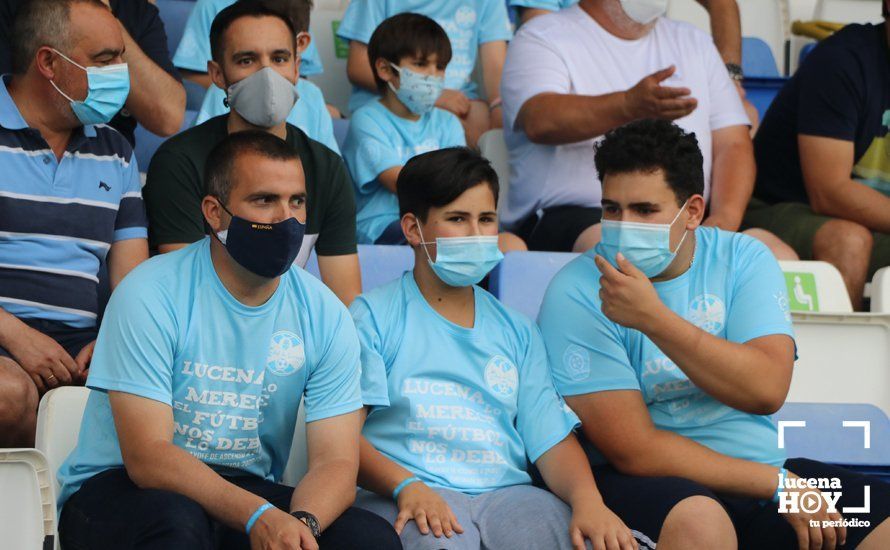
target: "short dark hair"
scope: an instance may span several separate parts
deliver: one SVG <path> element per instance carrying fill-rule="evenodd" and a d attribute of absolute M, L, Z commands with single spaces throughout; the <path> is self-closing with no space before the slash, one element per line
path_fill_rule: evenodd
<path fill-rule="evenodd" d="M 104 9 L 109 9 L 99 0 L 28 0 L 20 5 L 14 16 L 10 40 L 12 72 L 18 76 L 26 73 L 40 47 L 50 46 L 70 56 L 71 39 L 69 26 L 71 5 L 78 3 L 90 4 Z"/>
<path fill-rule="evenodd" d="M 288 29 L 291 37 L 292 49 L 296 50 L 296 36 L 297 32 L 291 19 L 287 14 L 266 5 L 265 1 L 257 0 L 240 0 L 220 11 L 213 20 L 210 31 L 211 58 L 218 63 L 223 63 L 224 41 L 224 36 L 226 32 L 235 21 L 244 17 L 275 17 L 284 22 Z"/>
<path fill-rule="evenodd" d="M 603 140 L 594 147 L 595 164 L 601 183 L 609 173 L 654 172 L 660 169 L 664 172 L 666 182 L 673 191 L 679 204 L 684 204 L 693 194 L 704 194 L 703 158 L 695 134 L 684 131 L 678 126 L 665 120 L 639 120 L 608 132 Z"/>
<path fill-rule="evenodd" d="M 259 1 L 268 8 L 286 15 L 289 17 L 296 33 L 305 32 L 309 30 L 310 22 L 310 13 L 313 7 L 313 0 L 237 0 L 240 1 Z"/>
<path fill-rule="evenodd" d="M 213 148 L 206 161 L 204 178 L 205 194 L 216 197 L 224 204 L 228 202 L 230 192 L 235 183 L 232 178 L 235 164 L 238 157 L 242 155 L 251 153 L 260 155 L 265 158 L 281 161 L 300 160 L 299 154 L 290 144 L 278 137 L 265 131 L 255 130 L 248 130 L 233 133 L 228 135 Z"/>
<path fill-rule="evenodd" d="M 387 84 L 378 76 L 375 64 L 376 60 L 382 58 L 396 65 L 405 57 L 425 59 L 436 53 L 438 69 L 444 70 L 452 58 L 452 49 L 448 36 L 442 27 L 431 18 L 417 13 L 401 13 L 385 19 L 375 30 L 368 43 L 368 55 L 375 81 L 379 90 L 384 91 Z"/>
<path fill-rule="evenodd" d="M 401 217 L 410 212 L 425 222 L 430 208 L 444 206 L 455 200 L 467 190 L 481 184 L 486 184 L 491 189 L 497 206 L 499 191 L 498 176 L 488 160 L 468 147 L 450 147 L 417 155 L 409 160 L 403 167 L 399 174 L 396 185 Z"/>

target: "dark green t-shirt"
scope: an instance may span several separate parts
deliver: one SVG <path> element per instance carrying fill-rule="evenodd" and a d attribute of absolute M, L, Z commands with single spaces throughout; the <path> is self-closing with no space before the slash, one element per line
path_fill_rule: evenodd
<path fill-rule="evenodd" d="M 227 134 L 227 114 L 208 120 L 167 140 L 157 150 L 149 166 L 143 194 L 149 218 L 149 238 L 153 250 L 160 244 L 191 243 L 200 240 L 206 235 L 201 205 L 204 195 L 204 165 L 211 151 Z M 303 266 L 313 246 L 319 256 L 336 256 L 356 253 L 356 213 L 353 186 L 341 157 L 322 144 L 311 139 L 297 127 L 287 124 L 286 140 L 299 154 L 305 174 L 307 195 L 307 220 L 306 235 L 297 263 Z"/>

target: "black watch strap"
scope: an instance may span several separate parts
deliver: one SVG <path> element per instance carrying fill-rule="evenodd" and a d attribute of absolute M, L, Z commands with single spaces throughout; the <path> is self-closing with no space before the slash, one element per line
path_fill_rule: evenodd
<path fill-rule="evenodd" d="M 727 63 L 726 66 L 728 72 L 730 76 L 733 80 L 740 81 L 744 79 L 744 75 L 742 67 L 740 65 L 732 63 Z"/>
<path fill-rule="evenodd" d="M 304 511 L 292 511 L 291 515 L 302 522 L 309 527 L 316 541 L 320 536 L 320 527 L 317 518 L 311 513 Z"/>

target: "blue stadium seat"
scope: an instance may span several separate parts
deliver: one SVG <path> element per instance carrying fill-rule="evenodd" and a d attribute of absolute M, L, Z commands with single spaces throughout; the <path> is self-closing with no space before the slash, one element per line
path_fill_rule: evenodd
<path fill-rule="evenodd" d="M 151 158 L 159 146 L 166 138 L 161 137 L 154 134 L 145 129 L 140 123 L 135 130 L 135 138 L 136 142 L 135 153 L 140 172 L 146 172 Z M 198 113 L 192 110 L 186 110 L 183 122 L 180 131 L 190 128 Z"/>
<path fill-rule="evenodd" d="M 543 252 L 509 252 L 490 276 L 489 290 L 506 305 L 524 314 L 532 319 L 536 319 L 546 290 L 551 280 L 559 270 L 578 255 L 573 253 Z M 599 276 L 595 273 L 591 276 Z"/>
<path fill-rule="evenodd" d="M 405 271 L 413 268 L 414 262 L 414 253 L 411 247 L 407 246 L 375 245 L 358 245 L 358 251 L 361 273 L 363 292 L 366 292 L 400 277 Z M 316 253 L 313 252 L 306 265 L 306 270 L 320 279 Z"/>
<path fill-rule="evenodd" d="M 349 119 L 335 119 L 333 121 L 333 131 L 336 142 L 341 151 L 343 150 L 345 141 L 349 127 Z"/>
<path fill-rule="evenodd" d="M 191 111 L 200 112 L 206 92 L 206 89 L 197 83 L 183 79 L 182 82 L 186 92 L 186 110 Z"/>
<path fill-rule="evenodd" d="M 742 84 L 746 92 L 746 97 L 757 109 L 762 120 L 767 110 L 775 97 L 787 81 L 787 78 L 750 78 L 746 76 Z"/>
<path fill-rule="evenodd" d="M 169 53 L 172 58 L 183 35 L 186 24 L 190 14 L 195 5 L 195 1 L 177 0 L 156 0 L 156 5 L 165 28 Z"/>
<path fill-rule="evenodd" d="M 804 457 L 849 468 L 864 473 L 875 475 L 890 482 L 890 420 L 880 408 L 867 404 L 810 403 L 787 403 L 773 417 L 773 421 L 806 421 L 806 428 L 791 427 L 784 429 L 785 447 L 789 458 Z M 864 430 L 860 427 L 843 427 L 843 421 L 870 421 L 870 448 L 864 449 Z"/>
<path fill-rule="evenodd" d="M 762 39 L 755 37 L 742 37 L 742 67 L 745 75 L 753 77 L 768 77 L 772 78 L 779 77 L 780 73 L 772 51 L 767 43 Z"/>
<path fill-rule="evenodd" d="M 811 43 L 803 46 L 800 51 L 799 56 L 798 66 L 803 63 L 804 60 L 807 56 L 817 45 L 817 43 Z"/>

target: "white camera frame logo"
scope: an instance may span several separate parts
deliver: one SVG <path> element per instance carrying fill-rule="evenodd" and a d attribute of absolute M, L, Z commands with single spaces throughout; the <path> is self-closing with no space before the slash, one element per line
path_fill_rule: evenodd
<path fill-rule="evenodd" d="M 807 513 L 814 513 L 820 510 L 823 502 L 827 505 L 827 512 L 832 513 L 837 512 L 836 505 L 842 494 L 842 491 L 824 492 L 818 490 L 823 488 L 834 489 L 841 489 L 839 480 L 835 478 L 827 479 L 819 479 L 798 479 L 793 488 L 802 489 L 807 488 L 812 489 L 801 493 L 778 490 L 780 513 L 795 513 L 801 510 Z M 861 428 L 863 432 L 863 449 L 871 449 L 870 433 L 870 421 L 851 421 L 845 420 L 841 422 L 843 428 Z M 785 428 L 805 428 L 807 423 L 801 420 L 778 421 L 778 448 L 785 449 Z M 863 488 L 863 499 L 864 505 L 860 507 L 845 507 L 840 511 L 844 514 L 870 514 L 870 486 L 866 484 Z"/>

